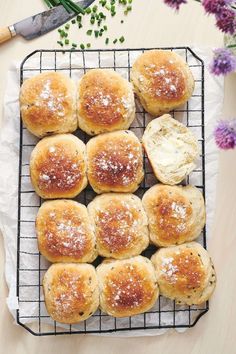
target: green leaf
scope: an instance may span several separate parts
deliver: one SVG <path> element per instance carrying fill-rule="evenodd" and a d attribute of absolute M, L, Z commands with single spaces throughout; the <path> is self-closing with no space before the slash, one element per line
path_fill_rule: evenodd
<path fill-rule="evenodd" d="M 236 35 L 232 36 L 233 35 L 226 35 L 228 34 L 224 35 L 224 43 L 226 47 L 231 49 L 234 54 L 236 55 Z"/>

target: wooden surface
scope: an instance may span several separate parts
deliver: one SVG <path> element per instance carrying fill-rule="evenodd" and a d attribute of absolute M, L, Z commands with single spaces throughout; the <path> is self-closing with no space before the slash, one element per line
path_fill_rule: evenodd
<path fill-rule="evenodd" d="M 0 28 L 0 44 L 9 40 L 12 38 L 11 33 L 8 27 L 6 26 L 7 27 Z"/>
<path fill-rule="evenodd" d="M 53 353 L 62 354 L 66 353 L 107 354 L 136 353 L 155 354 L 159 353 L 192 354 L 236 354 L 236 341 L 235 330 L 236 308 L 234 297 L 236 290 L 235 274 L 236 270 L 236 259 L 235 255 L 236 243 L 236 189 L 235 185 L 236 177 L 236 151 L 220 153 L 220 164 L 217 191 L 217 197 L 215 219 L 208 245 L 216 266 L 218 277 L 218 284 L 208 314 L 203 317 L 196 326 L 182 334 L 170 331 L 162 336 L 146 338 L 142 337 L 133 339 L 85 336 L 74 335 L 70 336 L 37 338 L 31 335 L 22 328 L 15 325 L 6 305 L 6 298 L 8 293 L 4 277 L 4 252 L 3 241 L 0 236 L 0 351 L 9 354 L 49 354 Z M 121 26 L 119 15 L 111 21 L 112 29 L 110 33 L 111 38 L 125 34 L 126 40 L 122 47 L 140 47 L 186 45 L 196 44 L 200 46 L 220 47 L 224 37 L 214 28 L 214 19 L 204 15 L 203 10 L 199 4 L 189 0 L 189 5 L 183 7 L 178 16 L 172 10 L 163 5 L 161 0 L 134 0 L 134 10 Z M 6 75 L 10 62 L 14 60 L 22 60 L 27 54 L 36 49 L 43 48 L 56 48 L 57 32 L 55 31 L 41 38 L 28 42 L 19 37 L 0 46 L 0 101 L 1 107 L 0 119 L 2 115 L 2 104 L 6 81 Z M 44 6 L 41 0 L 14 0 L 8 1 L 0 0 L 0 26 L 9 25 L 27 16 L 43 10 Z M 236 116 L 236 76 L 232 75 L 226 79 L 224 112 L 230 116 Z M 104 40 L 90 40 L 95 48 L 104 47 Z M 74 39 L 79 38 L 83 41 L 87 41 L 83 31 L 79 34 L 75 30 Z"/>

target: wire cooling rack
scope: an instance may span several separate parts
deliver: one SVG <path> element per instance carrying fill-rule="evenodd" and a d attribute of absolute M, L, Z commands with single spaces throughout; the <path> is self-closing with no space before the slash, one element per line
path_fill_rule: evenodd
<path fill-rule="evenodd" d="M 38 251 L 34 227 L 35 217 L 42 201 L 35 193 L 30 183 L 29 168 L 29 162 L 30 154 L 38 140 L 23 127 L 21 121 L 20 126 L 19 190 L 18 197 L 18 234 L 17 257 L 17 296 L 19 300 L 19 308 L 17 312 L 17 323 L 21 325 L 34 335 L 51 335 L 85 333 L 98 333 L 139 330 L 151 330 L 167 328 L 184 328 L 194 326 L 202 315 L 208 311 L 208 301 L 200 306 L 179 306 L 173 301 L 160 297 L 154 307 L 149 311 L 140 315 L 123 319 L 117 319 L 109 316 L 99 310 L 89 319 L 77 325 L 64 325 L 54 322 L 47 313 L 44 301 L 42 287 L 42 280 L 49 264 Z M 114 69 L 126 78 L 130 79 L 130 70 L 135 59 L 141 54 L 148 49 L 116 50 L 63 51 L 53 50 L 38 50 L 27 56 L 21 64 L 20 77 L 21 85 L 25 79 L 46 71 L 62 71 L 77 81 L 87 70 L 98 67 Z M 198 187 L 205 197 L 205 158 L 204 135 L 204 63 L 190 48 L 186 47 L 162 48 L 161 49 L 174 51 L 182 56 L 188 63 L 193 73 L 195 82 L 195 89 L 192 97 L 186 105 L 172 112 L 173 116 L 188 126 L 198 138 L 201 151 L 200 159 L 197 167 L 184 182 L 186 184 L 190 183 Z M 137 100 L 136 118 L 130 129 L 140 138 L 151 118 L 143 109 Z M 136 194 L 142 196 L 145 191 L 157 182 L 146 157 L 144 157 L 145 177 L 143 182 Z M 87 205 L 96 194 L 88 187 L 75 199 Z M 206 229 L 197 240 L 206 248 Z M 156 247 L 150 246 L 143 254 L 149 258 L 154 252 Z M 78 130 L 76 135 L 86 142 L 90 139 L 86 134 Z M 99 258 L 95 265 L 99 263 Z"/>

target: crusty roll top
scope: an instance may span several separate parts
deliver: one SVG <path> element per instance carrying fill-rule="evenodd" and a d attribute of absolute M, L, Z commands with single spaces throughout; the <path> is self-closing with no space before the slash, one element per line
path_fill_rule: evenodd
<path fill-rule="evenodd" d="M 76 108 L 76 91 L 74 82 L 69 78 L 61 73 L 51 72 L 46 72 L 35 76 L 25 81 L 21 87 L 20 96 L 21 112 L 24 123 L 31 133 L 39 137 L 57 133 L 66 133 L 75 131 L 77 127 Z"/>
<path fill-rule="evenodd" d="M 169 112 L 183 104 L 191 97 L 194 87 L 194 81 L 193 76 L 186 62 L 181 57 L 181 56 L 173 52 L 164 50 L 150 50 L 139 56 L 133 65 L 131 72 L 131 79 L 136 93 L 145 109 L 151 114 L 155 116 L 167 112 Z"/>
<path fill-rule="evenodd" d="M 130 83 L 114 71 L 102 69 L 94 69 L 87 72 L 82 78 L 79 83 L 78 96 L 78 113 L 79 125 L 81 129 L 86 131 L 89 135 L 94 135 L 105 132 L 121 129 L 127 129 L 134 118 L 135 109 L 134 96 Z"/>
<path fill-rule="evenodd" d="M 143 196 L 143 204 L 147 214 L 149 221 L 150 238 L 155 245 L 165 247 L 186 242 L 191 241 L 199 236 L 205 224 L 205 209 L 203 196 L 199 189 L 191 185 L 185 186 L 172 186 L 157 184 L 149 189 Z"/>
<path fill-rule="evenodd" d="M 216 278 L 214 267 L 207 251 L 199 244 L 195 242 L 192 242 L 177 246 L 161 249 L 154 254 L 151 259 L 156 270 L 157 280 L 160 287 L 160 293 L 165 296 L 172 299 L 176 299 L 177 302 L 191 305 L 194 304 L 200 304 L 207 300 L 208 300 L 215 288 Z"/>
<path fill-rule="evenodd" d="M 91 262 L 96 258 L 97 254 L 95 248 L 95 238 L 88 215 L 87 210 L 85 206 L 74 201 L 68 200 L 57 200 L 53 201 L 48 201 L 42 204 L 37 215 L 36 222 L 36 229 L 38 240 L 39 250 L 50 262 Z"/>
<path fill-rule="evenodd" d="M 96 197 L 88 206 L 88 211 L 95 230 L 97 241 L 97 246 L 99 254 L 106 257 L 110 257 L 118 259 L 126 258 L 140 254 L 149 244 L 148 230 L 147 223 L 147 218 L 142 206 L 141 200 L 136 196 L 132 194 L 112 193 L 107 193 Z"/>
<path fill-rule="evenodd" d="M 161 101 L 171 101 L 178 100 L 183 97 L 186 93 L 186 89 L 185 76 L 183 70 L 176 66 L 175 54 L 171 55 L 165 51 L 154 51 L 150 52 L 146 52 L 142 57 L 142 64 L 138 61 L 133 65 L 134 69 L 138 66 L 140 73 L 140 81 L 143 82 L 143 86 L 145 89 L 145 80 L 151 83 L 150 87 L 147 87 L 149 95 Z"/>
<path fill-rule="evenodd" d="M 72 324 L 73 323 L 77 323 L 86 319 L 92 315 L 97 310 L 99 303 L 99 296 L 97 276 L 94 268 L 92 265 L 84 264 L 62 264 L 58 263 L 51 266 L 46 273 L 44 277 L 43 284 L 46 307 L 49 313 L 54 320 L 59 322 Z"/>
<path fill-rule="evenodd" d="M 120 131 L 116 132 L 104 134 L 90 140 L 87 145 L 88 171 L 88 175 L 89 181 L 94 190 L 98 193 L 109 191 L 126 192 L 132 192 L 136 190 L 143 177 L 143 170 L 142 147 L 137 137 L 130 131 Z"/>
<path fill-rule="evenodd" d="M 147 258 L 140 256 L 126 260 L 118 261 L 106 261 L 97 268 L 100 290 L 100 305 L 105 312 L 116 317 L 124 317 L 133 315 L 144 312 L 153 306 L 158 296 L 158 289 L 153 268 L 151 262 Z"/>
<path fill-rule="evenodd" d="M 73 135 L 69 134 L 59 135 L 42 139 L 36 146 L 31 155 L 30 165 L 32 182 L 38 194 L 43 198 L 58 198 L 63 197 L 67 198 L 76 196 L 87 184 L 86 173 L 85 146 L 83 142 Z"/>

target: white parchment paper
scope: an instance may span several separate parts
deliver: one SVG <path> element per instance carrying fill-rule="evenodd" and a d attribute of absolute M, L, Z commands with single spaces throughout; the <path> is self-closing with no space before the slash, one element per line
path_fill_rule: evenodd
<path fill-rule="evenodd" d="M 16 318 L 16 311 L 20 304 L 21 313 L 28 314 L 21 320 L 24 324 L 33 321 L 26 316 L 38 316 L 38 303 L 27 302 L 19 304 L 16 294 L 17 243 L 18 184 L 20 120 L 19 105 L 18 101 L 20 82 L 20 63 L 12 63 L 7 76 L 7 86 L 4 103 L 4 117 L 0 137 L 0 226 L 4 239 L 6 258 L 5 271 L 6 279 L 9 289 L 9 295 L 7 299 L 7 304 L 13 317 Z M 211 226 L 213 221 L 217 171 L 218 166 L 217 159 L 217 152 L 212 134 L 215 123 L 221 116 L 223 101 L 223 80 L 212 76 L 208 72 L 208 50 L 192 49 L 204 60 L 206 68 L 205 73 L 205 105 L 206 167 L 206 195 L 207 217 L 207 236 L 211 238 Z M 55 65 L 59 68 L 63 68 L 65 74 L 69 74 L 68 62 L 69 58 L 65 55 L 58 58 L 56 64 L 54 55 L 48 55 L 43 58 L 33 57 L 27 63 L 26 68 L 38 68 L 40 59 L 43 68 L 54 69 Z M 21 246 L 26 255 L 22 255 L 20 268 L 38 268 L 38 257 L 27 256 L 27 252 L 37 253 L 37 244 L 35 239 L 26 241 Z M 96 53 L 88 53 L 86 59 L 86 66 L 91 68 L 100 65 L 105 67 L 114 65 L 114 59 L 108 52 L 102 54 L 99 60 Z M 131 65 L 140 52 L 136 50 L 129 59 L 125 52 L 116 57 L 115 63 L 118 72 L 127 78 L 127 70 L 123 69 L 129 60 Z M 72 78 L 78 80 L 83 74 L 84 57 L 75 55 L 72 59 Z M 163 334 L 165 330 L 148 330 L 142 331 L 132 331 L 113 333 L 108 335 L 128 336 L 143 335 L 152 335 Z M 38 289 L 24 287 L 22 298 L 29 299 L 39 296 Z M 132 318 L 132 326 L 143 326 L 143 315 Z M 87 329 L 94 329 L 99 318 L 97 317 L 88 319 Z M 23 140 L 34 144 L 37 140 L 25 130 Z M 34 220 L 36 214 L 34 209 L 24 211 L 27 219 Z M 189 103 L 192 109 L 197 109 L 200 102 L 198 98 L 193 97 Z M 22 188 L 31 189 L 30 179 L 22 179 Z M 155 325 L 157 320 L 154 314 L 149 314 L 146 319 L 151 324 Z M 25 72 L 24 80 L 40 72 L 30 70 Z M 21 281 L 27 284 L 29 272 L 21 272 Z M 38 197 L 34 195 L 27 195 L 27 203 L 36 202 Z M 185 314 L 180 312 L 176 321 L 180 323 L 185 321 Z M 161 309 L 167 309 L 170 304 L 164 298 L 161 305 Z M 23 153 L 23 162 L 29 160 L 30 150 Z M 109 321 L 104 320 L 105 329 L 110 329 L 112 325 L 108 316 Z M 122 327 L 127 319 L 118 319 L 116 325 Z M 44 304 L 40 304 L 41 315 L 47 315 Z M 195 79 L 200 73 L 198 68 L 192 67 Z M 196 84 L 195 95 L 200 94 L 201 87 Z M 44 259 L 41 263 L 41 268 L 47 268 L 48 264 Z M 76 330 L 83 329 L 83 325 L 75 325 L 72 329 Z M 168 312 L 166 318 L 162 318 L 162 324 L 168 324 Z M 27 230 L 22 232 L 35 234 L 32 223 L 32 230 Z M 32 284 L 38 280 L 33 278 L 39 275 L 32 273 Z M 54 324 L 50 319 L 42 319 L 42 322 Z M 197 180 L 189 181 L 198 184 Z M 26 165 L 25 172 L 29 172 Z M 41 292 L 40 298 L 44 297 Z"/>

